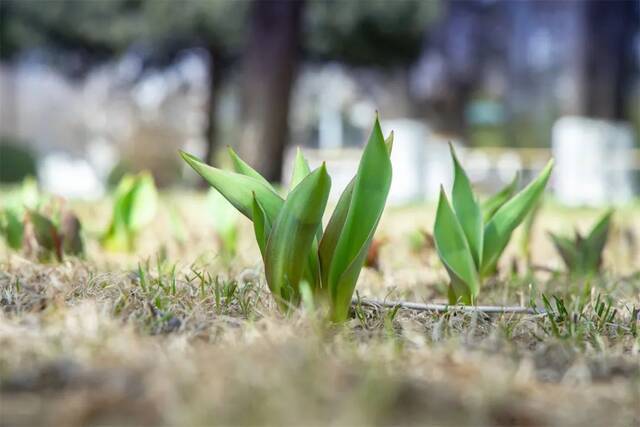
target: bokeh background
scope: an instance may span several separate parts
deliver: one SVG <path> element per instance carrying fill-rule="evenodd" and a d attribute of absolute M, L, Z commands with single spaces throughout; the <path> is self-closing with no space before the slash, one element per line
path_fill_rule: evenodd
<path fill-rule="evenodd" d="M 509 181 L 517 169 L 533 175 L 552 154 L 558 162 L 551 187 L 559 201 L 577 206 L 632 202 L 640 188 L 638 139 L 640 124 L 640 1 L 358 0 L 345 1 L 117 0 L 0 0 L 0 180 L 14 183 L 29 174 L 36 175 L 45 190 L 68 197 L 99 198 L 127 171 L 151 169 L 159 186 L 197 186 L 200 182 L 180 161 L 176 150 L 184 149 L 223 166 L 225 145 L 231 145 L 271 181 L 287 181 L 292 146 L 302 146 L 313 163 L 328 158 L 337 189 L 350 178 L 377 111 L 385 132 L 396 130 L 394 157 L 395 180 L 390 200 L 397 204 L 433 198 L 440 183 L 451 179 L 447 141 L 457 144 L 470 174 L 482 189 L 492 190 Z"/>

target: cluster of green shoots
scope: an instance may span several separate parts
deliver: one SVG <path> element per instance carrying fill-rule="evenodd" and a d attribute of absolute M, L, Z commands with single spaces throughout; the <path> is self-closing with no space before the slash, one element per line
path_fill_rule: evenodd
<path fill-rule="evenodd" d="M 354 290 L 385 205 L 391 182 L 392 171 L 390 159 L 392 135 L 385 141 L 377 118 L 363 154 L 356 175 L 344 190 L 328 223 L 323 230 L 322 221 L 332 183 L 324 164 L 312 171 L 299 150 L 296 156 L 290 188 L 286 197 L 282 197 L 267 180 L 229 149 L 235 172 L 228 171 L 209 166 L 190 154 L 181 151 L 184 160 L 239 211 L 253 222 L 255 237 L 263 258 L 266 280 L 271 292 L 284 312 L 299 305 L 304 300 L 327 308 L 331 319 L 338 322 L 347 319 Z"/>
<path fill-rule="evenodd" d="M 114 204 L 112 218 L 109 228 L 102 238 L 102 244 L 107 250 L 122 251 L 130 251 L 134 249 L 139 232 L 153 220 L 156 214 L 158 201 L 158 194 L 152 175 L 146 171 L 136 175 L 125 175 L 120 181 L 114 193 Z"/>
<path fill-rule="evenodd" d="M 37 183 L 34 178 L 26 178 L 19 189 L 9 193 L 5 199 L 5 203 L 0 213 L 0 232 L 9 247 L 17 251 L 23 251 L 28 255 L 32 255 L 41 261 L 49 261 L 54 259 L 59 262 L 63 261 L 64 255 L 79 256 L 84 255 L 84 246 L 80 221 L 74 213 L 64 208 L 62 200 L 47 197 L 40 193 Z"/>
<path fill-rule="evenodd" d="M 609 210 L 599 219 L 587 235 L 584 236 L 576 230 L 574 239 L 569 238 L 549 233 L 556 249 L 570 274 L 583 276 L 597 274 L 600 270 L 603 258 L 602 255 L 608 236 L 613 211 Z"/>
<path fill-rule="evenodd" d="M 434 228 L 434 236 L 437 252 L 450 277 L 449 296 L 450 303 L 475 304 L 483 279 L 495 273 L 497 264 L 511 237 L 513 231 L 535 206 L 549 179 L 553 164 L 553 159 L 549 162 L 536 179 L 514 196 L 516 180 L 497 194 L 481 204 L 474 193 L 468 177 L 458 160 L 451 145 L 454 170 L 454 181 L 452 191 L 452 204 L 441 187 Z"/>

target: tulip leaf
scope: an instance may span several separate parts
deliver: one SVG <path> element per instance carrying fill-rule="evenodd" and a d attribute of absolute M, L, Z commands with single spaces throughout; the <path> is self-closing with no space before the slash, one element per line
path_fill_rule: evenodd
<path fill-rule="evenodd" d="M 271 223 L 264 210 L 257 198 L 254 195 L 253 204 L 253 219 L 254 231 L 259 248 L 264 260 L 267 242 L 271 231 Z"/>
<path fill-rule="evenodd" d="M 28 216 L 32 226 L 34 235 L 39 246 L 47 252 L 55 254 L 58 261 L 62 261 L 62 239 L 55 224 L 48 218 L 35 211 L 28 211 Z"/>
<path fill-rule="evenodd" d="M 450 299 L 461 299 L 463 303 L 468 304 L 473 303 L 479 291 L 480 281 L 472 254 L 463 229 L 447 198 L 443 188 L 441 188 L 434 227 L 434 238 L 437 252 L 451 278 Z"/>
<path fill-rule="evenodd" d="M 262 206 L 270 221 L 274 221 L 278 214 L 284 202 L 280 196 L 274 191 L 268 183 L 252 176 L 227 171 L 207 165 L 192 155 L 181 151 L 180 153 L 183 159 L 212 186 L 217 190 L 234 206 L 244 215 L 251 220 L 253 216 L 253 202 L 254 194 Z"/>
<path fill-rule="evenodd" d="M 572 269 L 576 267 L 580 264 L 579 260 L 580 256 L 574 242 L 569 239 L 565 237 L 559 236 L 552 233 L 548 233 L 556 249 L 557 250 L 566 266 L 570 269 Z"/>
<path fill-rule="evenodd" d="M 322 282 L 324 284 L 328 283 L 328 276 L 331 263 L 334 252 L 346 220 L 350 205 L 355 183 L 355 176 L 344 189 L 338 201 L 321 239 L 318 252 L 320 259 Z"/>
<path fill-rule="evenodd" d="M 613 211 L 609 210 L 599 219 L 586 237 L 583 237 L 577 230 L 573 240 L 550 233 L 549 234 L 556 249 L 560 255 L 569 272 L 582 275 L 587 274 L 594 274 L 598 272 L 602 264 L 602 254 L 607 240 L 610 223 Z"/>
<path fill-rule="evenodd" d="M 483 260 L 480 272 L 481 276 L 492 273 L 495 269 L 497 263 L 500 256 L 509 242 L 512 232 L 522 221 L 533 207 L 542 194 L 549 179 L 553 166 L 553 160 L 550 160 L 538 177 L 520 192 L 500 207 L 485 227 L 484 232 Z"/>
<path fill-rule="evenodd" d="M 385 144 L 387 148 L 387 151 L 389 155 L 390 156 L 392 152 L 394 140 L 394 133 L 392 130 L 389 135 L 385 140 Z"/>
<path fill-rule="evenodd" d="M 372 133 L 364 150 L 354 182 L 347 213 L 332 255 L 327 276 L 327 285 L 332 301 L 332 316 L 334 320 L 339 321 L 346 319 L 351 302 L 351 296 L 355 288 L 358 276 L 363 264 L 375 230 L 383 212 L 391 181 L 392 169 L 389 154 L 389 148 L 386 144 L 378 120 L 376 119 Z"/>
<path fill-rule="evenodd" d="M 137 175 L 125 175 L 120 181 L 114 195 L 114 204 L 112 220 L 109 228 L 102 240 L 103 245 L 112 250 L 132 250 L 137 233 L 151 222 L 156 215 L 157 207 L 157 192 L 153 178 L 148 172 Z"/>
<path fill-rule="evenodd" d="M 5 237 L 6 242 L 9 247 L 15 250 L 19 250 L 22 246 L 23 241 L 24 229 L 23 223 L 20 218 L 20 214 L 12 209 L 5 209 L 2 214 L 3 221 L 2 231 Z"/>
<path fill-rule="evenodd" d="M 310 172 L 309 165 L 307 161 L 304 157 L 299 147 L 296 150 L 296 154 L 294 162 L 293 169 L 290 186 L 290 191 L 294 189 Z"/>
<path fill-rule="evenodd" d="M 328 198 L 331 182 L 324 164 L 307 176 L 288 196 L 273 225 L 265 250 L 265 273 L 269 287 L 274 294 L 281 297 L 282 301 L 287 301 L 291 298 L 290 291 L 298 292 L 298 287 L 303 275 L 307 259 L 318 228 L 321 224 L 323 214 Z"/>
<path fill-rule="evenodd" d="M 157 192 L 153 178 L 150 173 L 144 173 L 136 177 L 129 193 L 126 208 L 126 219 L 127 227 L 135 233 L 150 223 L 156 215 L 157 205 Z"/>
<path fill-rule="evenodd" d="M 607 239 L 610 225 L 610 221 L 613 213 L 613 211 L 609 209 L 594 226 L 585 240 L 585 245 L 587 249 L 585 259 L 585 263 L 593 272 L 597 272 L 602 262 L 602 255 Z"/>
<path fill-rule="evenodd" d="M 464 232 L 477 269 L 482 263 L 483 236 L 483 219 L 481 210 L 472 189 L 471 184 L 465 172 L 457 159 L 453 145 L 450 144 L 450 150 L 454 165 L 454 182 L 452 192 L 452 205 L 458 220 Z"/>
<path fill-rule="evenodd" d="M 233 166 L 235 172 L 243 175 L 252 177 L 263 183 L 267 187 L 275 192 L 275 190 L 269 182 L 258 172 L 254 169 L 248 164 L 240 158 L 234 150 L 228 145 L 228 152 L 232 160 Z"/>

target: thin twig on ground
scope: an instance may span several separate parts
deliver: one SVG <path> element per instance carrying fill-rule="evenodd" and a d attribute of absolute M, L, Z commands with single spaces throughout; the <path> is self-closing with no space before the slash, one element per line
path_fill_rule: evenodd
<path fill-rule="evenodd" d="M 525 314 L 530 315 L 545 314 L 545 310 L 541 309 L 534 310 L 533 308 L 518 306 L 470 306 L 456 305 L 412 302 L 388 300 L 383 301 L 366 298 L 354 298 L 351 304 L 360 304 L 364 306 L 393 308 L 398 307 L 411 310 L 420 311 L 447 312 L 451 311 L 474 312 L 480 312 L 488 314 Z"/>

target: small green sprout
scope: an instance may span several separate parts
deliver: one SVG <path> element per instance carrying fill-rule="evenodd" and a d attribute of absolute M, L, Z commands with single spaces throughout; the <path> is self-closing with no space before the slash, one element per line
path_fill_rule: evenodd
<path fill-rule="evenodd" d="M 514 195 L 517 183 L 513 182 L 482 205 L 478 201 L 472 189 L 471 184 L 456 156 L 452 145 L 450 146 L 454 167 L 454 182 L 452 192 L 452 204 L 450 204 L 443 188 L 441 188 L 434 227 L 434 238 L 438 254 L 450 277 L 449 296 L 450 303 L 474 304 L 484 278 L 494 273 L 499 259 L 507 245 L 514 230 L 533 208 L 544 190 L 550 176 L 554 160 L 549 161 L 538 177 L 519 193 Z"/>
<path fill-rule="evenodd" d="M 613 210 L 608 210 L 596 223 L 586 237 L 582 235 L 576 230 L 574 240 L 551 233 L 549 235 L 557 251 L 560 255 L 569 272 L 573 274 L 582 276 L 596 274 L 600 271 L 602 264 L 602 255 L 608 236 Z"/>
<path fill-rule="evenodd" d="M 23 244 L 24 226 L 23 227 L 22 214 L 18 210 L 5 208 L 0 213 L 0 233 L 3 236 L 8 247 L 14 250 L 20 250 Z"/>
<path fill-rule="evenodd" d="M 356 175 L 344 190 L 324 231 L 322 227 L 322 218 L 326 207 L 331 181 L 324 164 L 312 172 L 300 150 L 296 156 L 290 190 L 284 200 L 264 178 L 229 149 L 235 172 L 226 171 L 206 165 L 195 157 L 185 152 L 180 153 L 183 159 L 238 210 L 253 222 L 255 235 L 264 262 L 266 279 L 270 289 L 283 311 L 299 305 L 304 293 L 306 302 L 310 293 L 315 301 L 329 306 L 329 317 L 336 322 L 344 321 L 348 316 L 354 290 L 385 205 L 391 181 L 391 168 L 390 155 L 392 135 L 385 141 L 377 118 L 363 154 Z"/>
<path fill-rule="evenodd" d="M 24 222 L 26 210 L 30 209 L 35 210 L 46 201 L 46 198 L 40 193 L 37 182 L 33 177 L 26 177 L 18 188 L 7 193 L 3 198 L 3 204 L 0 208 L 0 235 L 3 236 L 8 247 L 17 251 L 23 248 L 24 234 Z"/>
<path fill-rule="evenodd" d="M 153 178 L 147 171 L 136 175 L 125 175 L 118 184 L 114 196 L 115 200 L 112 219 L 109 227 L 102 239 L 103 246 L 109 250 L 122 251 L 130 251 L 134 249 L 137 236 L 141 229 L 150 224 L 156 215 L 158 195 Z"/>
<path fill-rule="evenodd" d="M 32 248 L 40 261 L 49 261 L 53 258 L 62 263 L 64 255 L 82 256 L 84 253 L 84 245 L 82 237 L 82 229 L 81 224 L 76 215 L 69 211 L 65 212 L 57 218 L 49 217 L 36 211 L 30 210 L 27 212 L 26 219 L 30 227 L 28 229 L 32 234 L 37 247 Z"/>

